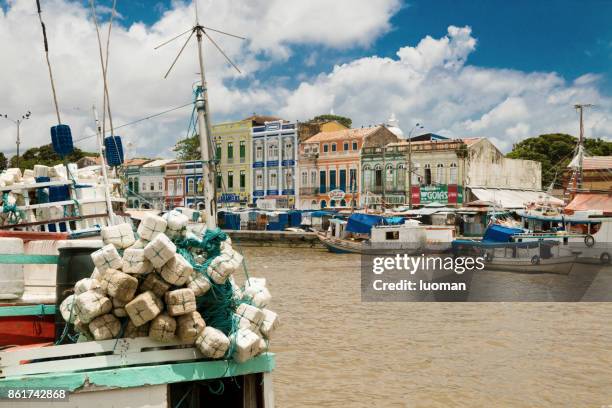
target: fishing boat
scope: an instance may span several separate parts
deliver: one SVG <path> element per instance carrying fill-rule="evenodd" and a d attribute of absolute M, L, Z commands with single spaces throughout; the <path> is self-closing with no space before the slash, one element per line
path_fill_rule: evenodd
<path fill-rule="evenodd" d="M 339 253 L 382 254 L 404 253 L 408 254 L 437 253 L 449 250 L 455 233 L 454 227 L 421 225 L 417 220 L 405 220 L 400 217 L 393 217 L 387 218 L 376 215 L 357 213 L 350 216 L 347 221 L 340 219 L 330 219 L 330 226 L 326 232 L 317 232 L 317 236 L 330 252 Z"/>
<path fill-rule="evenodd" d="M 526 242 L 512 242 L 512 237 L 523 232 L 521 229 L 505 227 L 497 224 L 493 224 L 488 227 L 482 240 L 469 240 L 463 239 L 453 241 L 452 246 L 453 256 L 460 256 L 483 257 L 486 270 L 496 270 L 525 273 L 544 273 L 569 274 L 578 256 L 578 252 L 572 250 L 553 240 L 541 240 Z"/>

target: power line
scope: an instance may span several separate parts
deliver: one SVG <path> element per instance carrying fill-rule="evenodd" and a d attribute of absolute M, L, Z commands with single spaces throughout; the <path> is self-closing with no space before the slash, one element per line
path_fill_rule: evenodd
<path fill-rule="evenodd" d="M 129 126 L 160 116 L 183 108 L 187 106 L 193 105 L 193 102 L 192 102 L 173 108 L 151 115 L 144 117 L 128 123 L 123 124 L 119 126 L 115 127 L 115 129 L 118 129 Z M 91 135 L 85 136 L 74 140 L 74 143 L 80 142 L 84 140 L 96 137 L 96 133 Z"/>

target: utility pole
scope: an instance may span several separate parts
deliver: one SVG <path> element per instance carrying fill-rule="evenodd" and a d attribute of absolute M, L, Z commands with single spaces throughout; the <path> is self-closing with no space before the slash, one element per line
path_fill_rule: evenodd
<path fill-rule="evenodd" d="M 592 104 L 575 104 L 574 107 L 579 113 L 579 137 L 576 151 L 577 165 L 573 172 L 574 190 L 576 191 L 582 188 L 583 170 L 584 146 L 584 133 L 583 112 L 585 108 L 589 108 L 593 106 Z"/>
<path fill-rule="evenodd" d="M 16 141 L 16 160 L 15 167 L 19 167 L 20 147 L 21 142 L 20 139 L 20 126 L 23 121 L 30 119 L 31 113 L 32 112 L 28 111 L 26 113 L 16 120 L 11 118 L 6 114 L 0 114 L 0 116 L 12 122 L 16 125 L 17 130 Z"/>

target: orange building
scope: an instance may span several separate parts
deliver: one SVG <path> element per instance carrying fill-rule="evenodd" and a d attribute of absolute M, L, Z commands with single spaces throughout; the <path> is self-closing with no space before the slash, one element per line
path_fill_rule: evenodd
<path fill-rule="evenodd" d="M 298 209 L 316 209 L 330 207 L 347 207 L 359 205 L 360 177 L 360 152 L 363 147 L 380 146 L 399 141 L 397 137 L 383 125 L 374 127 L 338 130 L 329 132 L 320 132 L 302 143 L 299 148 L 298 168 L 299 198 Z"/>

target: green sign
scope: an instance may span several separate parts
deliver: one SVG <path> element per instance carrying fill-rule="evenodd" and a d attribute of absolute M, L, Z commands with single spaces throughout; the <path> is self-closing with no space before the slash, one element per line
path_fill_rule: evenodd
<path fill-rule="evenodd" d="M 455 204 L 463 202 L 463 190 L 462 186 L 452 185 L 437 185 L 433 186 L 426 186 L 420 187 L 420 204 L 427 204 L 437 202 L 443 204 Z"/>

